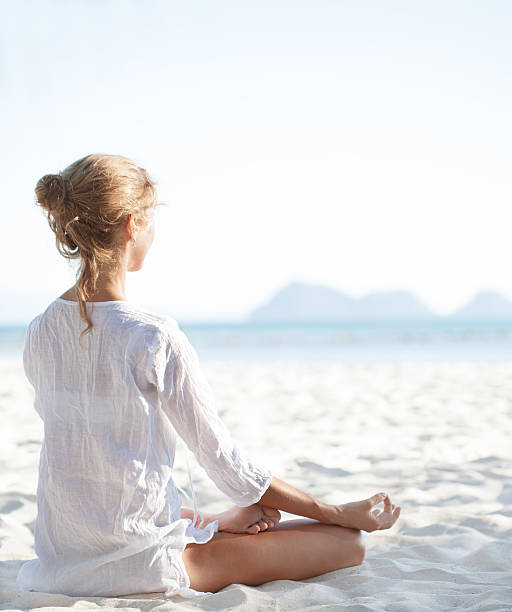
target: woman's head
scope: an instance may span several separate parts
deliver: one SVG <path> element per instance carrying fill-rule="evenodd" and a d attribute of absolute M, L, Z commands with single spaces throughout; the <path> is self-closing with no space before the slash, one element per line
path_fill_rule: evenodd
<path fill-rule="evenodd" d="M 76 290 L 80 315 L 87 324 L 80 337 L 93 327 L 85 303 L 96 290 L 96 283 L 100 274 L 109 276 L 117 273 L 121 265 L 126 265 L 129 271 L 139 270 L 153 239 L 153 216 L 155 207 L 161 203 L 157 202 L 156 182 L 151 179 L 146 170 L 127 158 L 115 155 L 93 154 L 75 161 L 58 174 L 47 174 L 38 181 L 35 190 L 37 203 L 46 211 L 49 225 L 55 234 L 57 249 L 67 260 L 77 259 L 81 261 L 77 273 Z"/>

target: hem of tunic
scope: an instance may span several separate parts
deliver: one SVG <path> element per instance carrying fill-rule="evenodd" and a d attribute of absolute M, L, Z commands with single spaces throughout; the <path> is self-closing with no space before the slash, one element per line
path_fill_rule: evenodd
<path fill-rule="evenodd" d="M 188 543 L 202 544 L 208 542 L 218 530 L 218 521 L 216 520 L 201 528 L 192 526 L 192 519 L 186 518 L 180 518 L 173 522 L 174 528 L 182 532 L 178 538 L 175 529 L 164 536 L 160 542 L 161 549 L 167 557 L 168 562 L 163 566 L 168 568 L 161 577 L 161 581 L 157 587 L 145 590 L 143 584 L 140 590 L 129 592 L 122 587 L 115 589 L 99 582 L 88 591 L 81 576 L 80 585 L 72 580 L 67 587 L 62 582 L 59 586 L 59 578 L 54 584 L 48 577 L 56 574 L 52 570 L 44 570 L 38 557 L 26 561 L 20 568 L 16 577 L 16 586 L 22 591 L 31 591 L 66 595 L 72 597 L 127 597 L 149 593 L 161 593 L 164 598 L 178 596 L 189 598 L 213 594 L 208 591 L 199 591 L 190 587 L 190 579 L 182 555 Z M 42 575 L 38 573 L 43 569 Z"/>
<path fill-rule="evenodd" d="M 181 520 L 186 520 L 189 524 L 185 532 L 185 537 L 178 549 L 168 549 L 168 554 L 180 571 L 180 579 L 179 577 L 180 586 L 178 589 L 170 587 L 164 592 L 164 597 L 180 596 L 186 598 L 193 598 L 205 595 L 210 595 L 214 593 L 207 591 L 199 591 L 190 587 L 191 582 L 183 558 L 183 552 L 188 543 L 204 544 L 213 538 L 214 533 L 218 532 L 218 521 L 216 520 L 202 528 L 192 527 L 192 519 L 186 518 Z M 178 553 L 173 556 L 172 550 Z M 205 533 L 207 537 L 203 537 Z"/>

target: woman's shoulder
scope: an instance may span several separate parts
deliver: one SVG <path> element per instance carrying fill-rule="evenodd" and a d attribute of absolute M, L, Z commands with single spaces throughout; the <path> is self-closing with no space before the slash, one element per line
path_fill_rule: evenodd
<path fill-rule="evenodd" d="M 26 324 L 25 331 L 25 344 L 28 344 L 30 337 L 35 333 L 37 333 L 37 330 L 41 323 L 46 312 L 41 312 L 36 315 Z"/>
<path fill-rule="evenodd" d="M 29 331 L 38 325 L 44 313 L 40 312 L 32 318 L 26 326 L 26 330 Z"/>
<path fill-rule="evenodd" d="M 156 380 L 161 385 L 167 371 L 177 366 L 181 368 L 185 367 L 190 371 L 197 363 L 198 358 L 195 350 L 176 319 L 170 315 L 162 314 L 142 308 L 125 305 L 121 310 L 130 317 L 135 324 L 137 332 L 133 334 L 133 341 L 131 345 L 136 357 L 135 361 L 139 363 L 151 380 Z"/>
<path fill-rule="evenodd" d="M 148 340 L 160 343 L 168 343 L 173 344 L 178 341 L 182 333 L 178 321 L 171 315 L 156 312 L 132 303 L 126 302 L 120 306 L 121 317 L 128 321 L 138 329 Z"/>
<path fill-rule="evenodd" d="M 157 313 L 147 309 L 136 306 L 125 304 L 124 312 L 132 310 L 137 326 L 143 333 L 143 342 L 138 342 L 139 350 L 141 346 L 149 359 L 166 364 L 178 362 L 184 363 L 187 368 L 197 367 L 199 359 L 197 352 L 186 333 L 182 329 L 177 319 L 170 315 Z"/>

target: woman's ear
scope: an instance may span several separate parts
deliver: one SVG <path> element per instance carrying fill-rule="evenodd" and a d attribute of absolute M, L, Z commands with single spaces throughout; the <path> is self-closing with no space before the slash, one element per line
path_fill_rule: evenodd
<path fill-rule="evenodd" d="M 126 217 L 124 223 L 123 228 L 125 232 L 127 241 L 134 240 L 136 234 L 138 230 L 137 224 L 135 218 L 133 214 L 129 213 Z"/>

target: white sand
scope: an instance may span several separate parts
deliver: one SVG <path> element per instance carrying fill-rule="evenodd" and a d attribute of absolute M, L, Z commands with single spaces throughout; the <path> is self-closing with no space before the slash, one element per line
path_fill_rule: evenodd
<path fill-rule="evenodd" d="M 158 594 L 118 598 L 73 597 L 17 591 L 14 578 L 24 559 L 33 558 L 33 526 L 36 513 L 35 495 L 42 424 L 32 406 L 32 389 L 24 378 L 20 360 L 0 361 L 1 472 L 0 509 L 0 609 L 36 609 L 95 608 L 123 610 L 366 610 L 512 610 L 512 365 L 424 364 L 357 366 L 283 363 L 279 365 L 207 362 L 202 365 L 215 390 L 219 411 L 235 437 L 255 458 L 260 457 L 273 466 L 275 474 L 325 501 L 336 503 L 361 499 L 381 490 L 388 491 L 393 501 L 403 506 L 401 519 L 391 530 L 366 535 L 367 553 L 364 564 L 301 581 L 276 581 L 257 587 L 231 585 L 216 594 L 188 600 L 178 597 L 167 599 Z M 194 480 L 202 508 L 206 511 L 222 510 L 230 504 L 208 479 L 202 469 L 194 462 Z M 178 484 L 187 485 L 183 452 L 179 450 L 176 467 Z M 282 520 L 296 517 L 282 512 Z"/>

